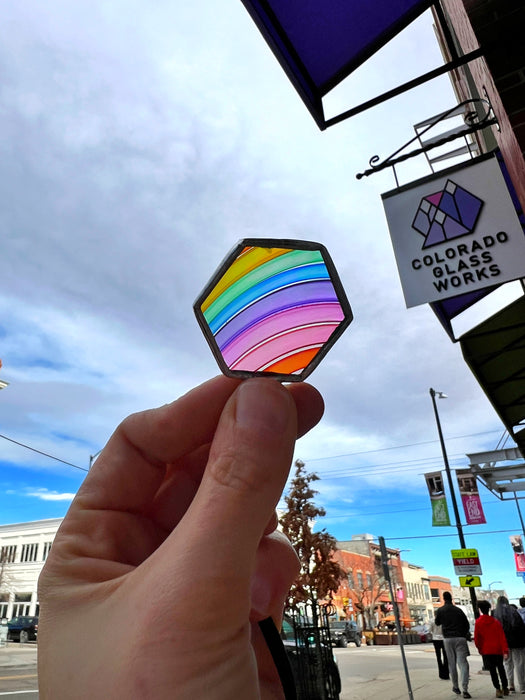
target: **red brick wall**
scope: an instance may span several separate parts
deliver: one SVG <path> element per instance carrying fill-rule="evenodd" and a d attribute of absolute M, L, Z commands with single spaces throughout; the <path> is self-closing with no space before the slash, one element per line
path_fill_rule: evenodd
<path fill-rule="evenodd" d="M 375 563 L 376 559 L 375 555 L 368 556 L 343 550 L 337 550 L 334 555 L 334 559 L 342 566 L 345 571 L 352 570 L 355 586 L 357 586 L 357 573 L 361 571 L 363 578 L 364 584 L 366 587 L 366 574 L 369 573 L 373 578 L 376 574 Z M 337 593 L 334 595 L 333 602 L 337 609 L 338 616 L 345 616 L 357 620 L 358 611 L 356 606 L 358 598 L 354 590 L 349 587 L 348 580 L 344 579 Z M 403 575 L 399 560 L 392 559 L 392 566 L 395 567 L 395 582 L 404 587 Z M 401 617 L 408 617 L 409 614 L 405 591 L 405 600 L 399 603 L 399 609 Z M 390 601 L 390 597 L 388 593 L 384 593 L 375 604 L 379 605 Z M 345 597 L 349 599 L 353 602 L 353 612 L 345 610 L 344 601 Z"/>
<path fill-rule="evenodd" d="M 430 588 L 433 590 L 438 589 L 438 596 L 439 600 L 433 600 L 433 606 L 435 610 L 440 607 L 443 603 L 443 593 L 446 591 L 452 593 L 452 590 L 450 581 L 444 581 L 440 578 L 434 578 L 430 576 L 429 581 Z"/>
<path fill-rule="evenodd" d="M 486 90 L 501 128 L 500 132 L 493 128 L 494 135 L 501 151 L 523 208 L 525 209 L 525 65 L 523 21 L 525 3 L 520 0 L 443 0 L 444 7 L 464 54 L 496 40 L 503 42 L 485 57 L 468 64 L 480 96 L 483 97 Z M 460 78 L 459 82 L 461 91 L 467 90 L 465 79 Z"/>

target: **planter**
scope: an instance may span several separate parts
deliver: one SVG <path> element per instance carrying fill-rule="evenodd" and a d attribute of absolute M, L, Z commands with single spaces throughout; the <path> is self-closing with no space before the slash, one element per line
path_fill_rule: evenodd
<path fill-rule="evenodd" d="M 392 645 L 391 636 L 388 632 L 377 632 L 376 634 L 375 632 L 374 640 L 376 645 Z"/>
<path fill-rule="evenodd" d="M 366 631 L 363 633 L 363 637 L 364 635 L 366 641 L 366 645 L 370 646 L 374 644 L 374 632 L 372 631 Z"/>

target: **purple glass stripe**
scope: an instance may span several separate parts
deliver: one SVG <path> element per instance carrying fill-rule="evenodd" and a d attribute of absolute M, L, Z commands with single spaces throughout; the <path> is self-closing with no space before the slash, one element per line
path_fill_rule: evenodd
<path fill-rule="evenodd" d="M 330 302 L 304 305 L 299 306 L 276 313 L 251 326 L 243 333 L 239 333 L 228 345 L 221 348 L 225 362 L 231 367 L 235 361 L 251 348 L 277 334 L 299 328 L 308 325 L 313 325 L 318 323 L 341 322 L 345 316 L 339 303 Z"/>
<path fill-rule="evenodd" d="M 221 350 L 238 335 L 244 332 L 250 327 L 265 318 L 280 311 L 298 306 L 315 303 L 330 302 L 338 302 L 337 294 L 330 280 L 303 283 L 282 289 L 263 298 L 252 304 L 235 316 L 215 334 L 215 339 Z"/>

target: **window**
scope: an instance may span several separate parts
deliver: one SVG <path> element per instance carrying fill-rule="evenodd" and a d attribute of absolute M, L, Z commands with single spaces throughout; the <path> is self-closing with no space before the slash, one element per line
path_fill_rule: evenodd
<path fill-rule="evenodd" d="M 430 600 L 430 590 L 428 585 L 426 584 L 425 583 L 423 587 L 424 589 L 424 596 L 425 600 Z"/>
<path fill-rule="evenodd" d="M 43 545 L 42 557 L 42 561 L 46 560 L 48 555 L 51 548 L 52 542 L 45 542 Z"/>
<path fill-rule="evenodd" d="M 36 542 L 31 544 L 24 544 L 22 547 L 21 558 L 21 562 L 35 562 L 37 559 L 37 555 L 38 545 Z"/>
<path fill-rule="evenodd" d="M 433 602 L 434 601 L 439 601 L 439 589 L 435 588 L 431 588 L 430 590 L 431 592 Z"/>
<path fill-rule="evenodd" d="M 7 593 L 4 593 L 0 594 L 0 619 L 6 618 L 7 616 L 9 601 L 9 594 Z"/>
<path fill-rule="evenodd" d="M 16 545 L 6 545 L 1 547 L 0 552 L 0 563 L 12 563 L 15 561 L 16 553 Z"/>
<path fill-rule="evenodd" d="M 20 616 L 29 615 L 30 606 L 31 600 L 31 593 L 15 593 L 14 600 L 13 610 L 12 615 L 14 617 Z"/>
<path fill-rule="evenodd" d="M 362 590 L 363 588 L 363 577 L 362 572 L 357 572 L 357 585 L 359 590 Z"/>
<path fill-rule="evenodd" d="M 350 589 L 354 589 L 355 586 L 353 572 L 352 570 L 349 570 L 347 574 L 348 584 L 348 585 Z"/>
<path fill-rule="evenodd" d="M 372 587 L 372 578 L 369 572 L 368 574 L 367 572 L 366 577 L 367 586 L 371 591 Z"/>

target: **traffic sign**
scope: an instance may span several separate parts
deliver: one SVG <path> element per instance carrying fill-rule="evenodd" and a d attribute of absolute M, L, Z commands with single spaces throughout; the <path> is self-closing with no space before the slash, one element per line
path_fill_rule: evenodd
<path fill-rule="evenodd" d="M 457 549 L 451 551 L 455 573 L 458 575 L 481 575 L 482 572 L 477 549 Z"/>
<path fill-rule="evenodd" d="M 460 587 L 481 587 L 481 581 L 480 577 L 476 576 L 459 576 Z"/>

